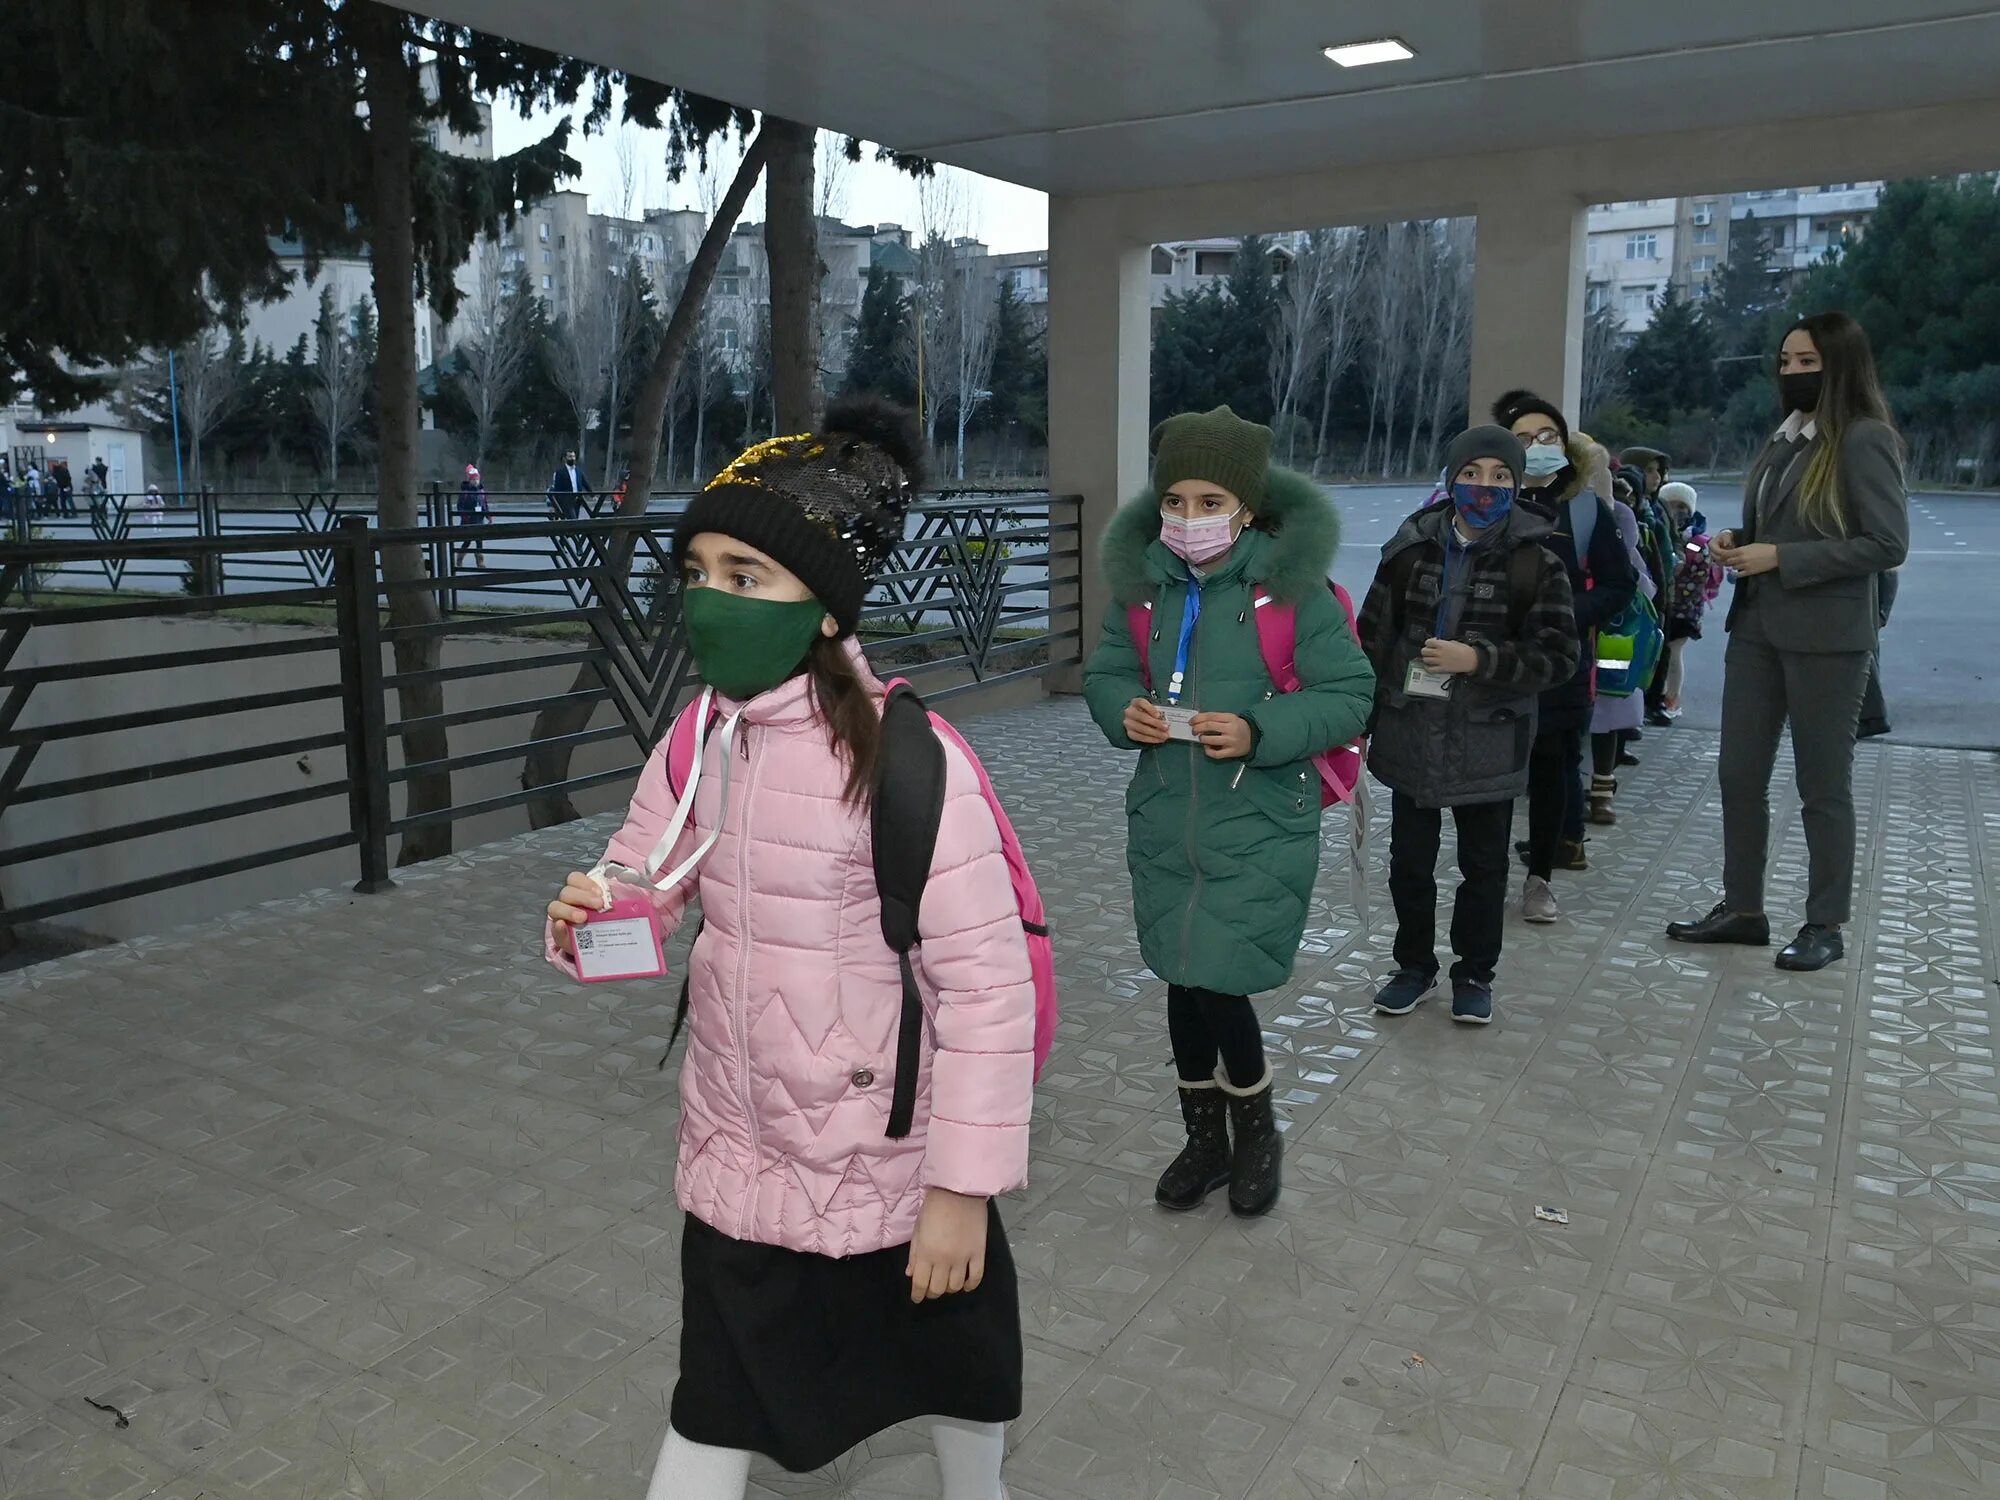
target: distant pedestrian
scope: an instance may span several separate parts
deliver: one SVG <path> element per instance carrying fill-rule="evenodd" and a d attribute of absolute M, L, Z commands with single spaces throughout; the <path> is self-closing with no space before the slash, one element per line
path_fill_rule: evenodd
<path fill-rule="evenodd" d="M 1669 924 L 1666 935 L 1683 942 L 1768 945 L 1771 931 L 1764 903 L 1770 828 L 1769 785 L 1782 735 L 1789 725 L 1808 854 L 1807 922 L 1776 960 L 1780 969 L 1814 971 L 1843 956 L 1842 926 L 1852 915 L 1856 831 L 1851 781 L 1855 734 L 1881 619 L 1876 580 L 1907 556 L 1909 529 L 1902 442 L 1889 418 L 1867 335 L 1849 315 L 1830 311 L 1802 318 L 1785 336 L 1776 366 L 1785 419 L 1746 478 L 1743 525 L 1716 535 L 1711 553 L 1738 578 L 1729 616 L 1719 764 L 1724 846 L 1724 897 L 1705 917 Z"/>
<path fill-rule="evenodd" d="M 585 472 L 579 464 L 576 452 L 572 450 L 566 453 L 563 463 L 555 471 L 546 495 L 560 518 L 575 519 L 581 514 L 581 497 L 594 493 Z"/>
<path fill-rule="evenodd" d="M 1671 610 L 1674 567 L 1680 544 L 1680 534 L 1660 497 L 1671 476 L 1671 460 L 1666 453 L 1653 448 L 1633 447 L 1623 451 L 1619 464 L 1639 470 L 1641 479 L 1633 510 L 1642 530 L 1650 536 L 1649 552 L 1656 558 L 1655 581 L 1658 593 L 1654 601 L 1663 619 Z M 1644 722 L 1664 728 L 1673 722 L 1664 710 L 1665 684 L 1668 662 L 1664 652 L 1651 680 L 1646 684 Z"/>
<path fill-rule="evenodd" d="M 74 499 L 74 481 L 67 459 L 57 459 L 52 467 L 52 475 L 56 489 L 56 495 L 61 514 L 72 517 L 78 514 Z"/>
<path fill-rule="evenodd" d="M 468 463 L 456 500 L 456 514 L 458 525 L 474 529 L 457 548 L 455 561 L 462 565 L 469 553 L 476 558 L 476 566 L 482 569 L 486 566 L 483 533 L 483 528 L 491 522 L 492 513 L 489 499 L 479 468 Z"/>
<path fill-rule="evenodd" d="M 1610 825 L 1617 821 L 1613 806 L 1618 786 L 1617 772 L 1621 756 L 1631 759 L 1625 748 L 1626 736 L 1638 728 L 1645 712 L 1645 695 L 1636 688 L 1622 697 L 1601 690 L 1593 706 L 1591 725 L 1592 765 L 1588 821 L 1597 825 Z M 1634 571 L 1638 596 L 1656 602 L 1660 591 L 1653 568 L 1641 547 L 1641 531 L 1635 507 L 1636 492 L 1627 469 L 1625 480 L 1614 485 L 1613 519 L 1629 565 Z"/>
<path fill-rule="evenodd" d="M 1685 649 L 1689 641 L 1701 639 L 1703 615 L 1719 593 L 1725 570 L 1710 555 L 1710 539 L 1694 487 L 1675 481 L 1664 486 L 1660 495 L 1681 539 L 1676 563 L 1671 609 L 1665 621 L 1668 666 L 1663 707 L 1669 717 L 1678 718 L 1682 711 L 1685 680 Z"/>
<path fill-rule="evenodd" d="M 149 484 L 142 503 L 148 525 L 154 527 L 160 526 L 165 505 L 165 499 L 157 484 Z"/>

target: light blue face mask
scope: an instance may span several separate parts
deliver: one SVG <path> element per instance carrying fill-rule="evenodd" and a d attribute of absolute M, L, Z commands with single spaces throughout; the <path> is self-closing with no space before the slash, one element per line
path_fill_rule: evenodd
<path fill-rule="evenodd" d="M 1535 478 L 1546 478 L 1555 474 L 1571 462 L 1563 445 L 1536 443 L 1528 446 L 1525 455 L 1526 475 Z"/>

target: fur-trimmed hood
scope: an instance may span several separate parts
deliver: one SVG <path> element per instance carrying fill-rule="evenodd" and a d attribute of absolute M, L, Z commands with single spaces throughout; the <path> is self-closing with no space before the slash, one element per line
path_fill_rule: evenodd
<path fill-rule="evenodd" d="M 1587 433 L 1574 431 L 1564 448 L 1570 464 L 1555 484 L 1534 490 L 1521 490 L 1521 498 L 1532 506 L 1552 513 L 1588 485 L 1604 499 L 1610 500 L 1610 473 L 1607 451 Z"/>
<path fill-rule="evenodd" d="M 1248 551 L 1247 566 L 1253 579 L 1281 602 L 1294 602 L 1325 586 L 1340 545 L 1341 518 L 1330 497 L 1316 482 L 1294 471 L 1274 466 L 1267 472 L 1265 501 L 1254 527 L 1239 538 L 1238 551 Z M 1105 573 L 1115 600 L 1123 607 L 1152 600 L 1162 584 L 1186 578 L 1185 565 L 1160 543 L 1161 519 L 1159 495 L 1150 485 L 1118 510 L 1106 531 L 1102 544 Z"/>

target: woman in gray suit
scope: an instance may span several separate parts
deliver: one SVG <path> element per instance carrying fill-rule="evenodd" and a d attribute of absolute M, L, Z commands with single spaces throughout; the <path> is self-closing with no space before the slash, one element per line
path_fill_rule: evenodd
<path fill-rule="evenodd" d="M 1702 919 L 1669 924 L 1666 935 L 1681 942 L 1768 945 L 1771 929 L 1764 907 L 1770 781 L 1782 732 L 1789 723 L 1809 859 L 1806 923 L 1776 960 L 1783 970 L 1818 970 L 1843 955 L 1841 927 L 1850 917 L 1856 839 L 1851 777 L 1856 727 L 1878 629 L 1877 577 L 1902 563 L 1909 542 L 1901 441 L 1891 424 L 1866 334 L 1846 313 L 1830 312 L 1804 317 L 1786 334 L 1777 366 L 1786 418 L 1747 476 L 1742 528 L 1715 536 L 1711 554 L 1735 574 L 1736 588 L 1729 615 L 1719 771 L 1725 830 L 1724 900 Z"/>

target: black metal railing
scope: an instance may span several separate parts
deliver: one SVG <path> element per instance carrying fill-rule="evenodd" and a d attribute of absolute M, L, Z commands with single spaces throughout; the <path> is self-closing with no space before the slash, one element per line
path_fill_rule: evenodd
<path fill-rule="evenodd" d="M 380 530 L 368 503 L 293 507 L 289 527 L 245 530 L 220 508 L 197 525 L 106 524 L 101 535 L 49 538 L 46 517 L 23 528 L 33 540 L 0 546 L 0 871 L 5 926 L 32 922 L 342 850 L 353 850 L 362 890 L 388 885 L 396 841 L 437 824 L 483 819 L 477 838 L 504 835 L 489 815 L 566 805 L 575 795 L 633 780 L 692 682 L 668 540 L 683 497 L 660 497 L 647 516 L 514 520 L 503 507 L 488 524 Z M 863 610 L 862 640 L 880 672 L 910 677 L 934 700 L 1035 677 L 1081 660 L 1077 500 L 1008 493 L 927 500 L 913 510 L 904 541 Z M 337 750 L 337 774 L 312 759 Z"/>

